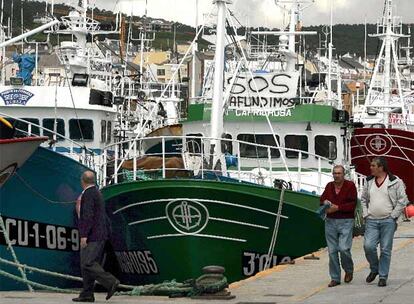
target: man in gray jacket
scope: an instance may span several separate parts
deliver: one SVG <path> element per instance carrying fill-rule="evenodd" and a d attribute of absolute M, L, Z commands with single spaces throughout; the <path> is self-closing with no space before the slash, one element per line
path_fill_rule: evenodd
<path fill-rule="evenodd" d="M 372 176 L 368 176 L 361 199 L 365 223 L 364 248 L 366 257 L 370 265 L 370 273 L 366 279 L 366 283 L 371 283 L 379 274 L 379 279 L 378 286 L 382 287 L 386 286 L 389 272 L 394 234 L 397 227 L 397 221 L 408 202 L 404 182 L 396 176 L 392 175 L 388 170 L 386 159 L 380 157 L 372 159 L 370 167 Z M 377 249 L 378 244 L 380 244 L 380 258 L 378 258 Z"/>

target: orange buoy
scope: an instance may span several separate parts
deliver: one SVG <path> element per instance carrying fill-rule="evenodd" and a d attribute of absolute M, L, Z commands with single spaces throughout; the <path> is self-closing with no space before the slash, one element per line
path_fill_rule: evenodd
<path fill-rule="evenodd" d="M 405 214 L 407 218 L 414 217 L 414 205 L 411 204 L 409 205 L 405 208 Z"/>

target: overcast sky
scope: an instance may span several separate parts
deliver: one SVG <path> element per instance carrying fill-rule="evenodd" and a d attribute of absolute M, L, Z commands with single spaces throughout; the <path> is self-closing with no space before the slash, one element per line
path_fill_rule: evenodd
<path fill-rule="evenodd" d="M 316 2 L 303 12 L 303 19 L 304 25 L 310 25 L 329 24 L 330 1 L 333 1 L 334 11 L 334 23 L 364 23 L 365 17 L 369 23 L 375 23 L 381 15 L 383 10 L 384 0 L 314 0 Z M 195 14 L 196 0 L 89 0 L 90 4 L 110 10 L 116 10 L 120 9 L 124 12 L 130 14 L 132 10 L 135 15 L 143 15 L 145 11 L 146 1 L 148 2 L 147 9 L 149 17 L 158 17 L 191 25 L 195 25 Z M 283 12 L 274 4 L 274 0 L 233 0 L 233 4 L 230 6 L 235 12 L 242 23 L 257 26 L 278 27 L 285 24 Z M 414 0 L 394 0 L 394 4 L 396 8 L 396 14 L 402 17 L 404 23 L 414 23 Z M 200 23 L 203 14 L 213 11 L 212 0 L 198 0 L 199 4 L 199 9 Z"/>

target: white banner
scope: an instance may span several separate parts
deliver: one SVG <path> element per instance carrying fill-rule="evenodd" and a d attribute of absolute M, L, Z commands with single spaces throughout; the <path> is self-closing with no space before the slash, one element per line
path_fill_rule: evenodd
<path fill-rule="evenodd" d="M 295 104 L 294 98 L 297 97 L 297 93 L 299 77 L 299 72 L 292 72 L 288 73 L 267 73 L 253 74 L 253 78 L 249 73 L 242 73 L 237 76 L 231 90 L 229 101 L 229 109 L 248 109 L 256 108 L 264 110 L 275 110 L 283 108 L 292 108 Z M 231 84 L 233 75 L 228 73 L 224 76 L 226 81 L 225 85 L 228 86 Z"/>

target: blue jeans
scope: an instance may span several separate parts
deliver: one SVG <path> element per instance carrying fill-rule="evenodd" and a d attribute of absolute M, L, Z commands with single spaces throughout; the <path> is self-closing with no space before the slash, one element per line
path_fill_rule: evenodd
<path fill-rule="evenodd" d="M 341 270 L 338 253 L 340 257 L 342 267 L 346 273 L 352 273 L 354 269 L 354 266 L 351 253 L 354 219 L 336 219 L 326 218 L 325 225 L 325 235 L 327 243 L 329 255 L 329 272 L 332 280 L 339 282 L 341 282 Z"/>
<path fill-rule="evenodd" d="M 394 234 L 396 229 L 396 221 L 391 218 L 387 218 L 383 219 L 367 219 L 366 224 L 364 238 L 364 248 L 366 257 L 370 265 L 370 269 L 372 273 L 378 273 L 380 278 L 387 279 L 388 277 L 390 265 Z M 380 258 L 378 258 L 377 249 L 378 244 L 380 244 Z"/>

